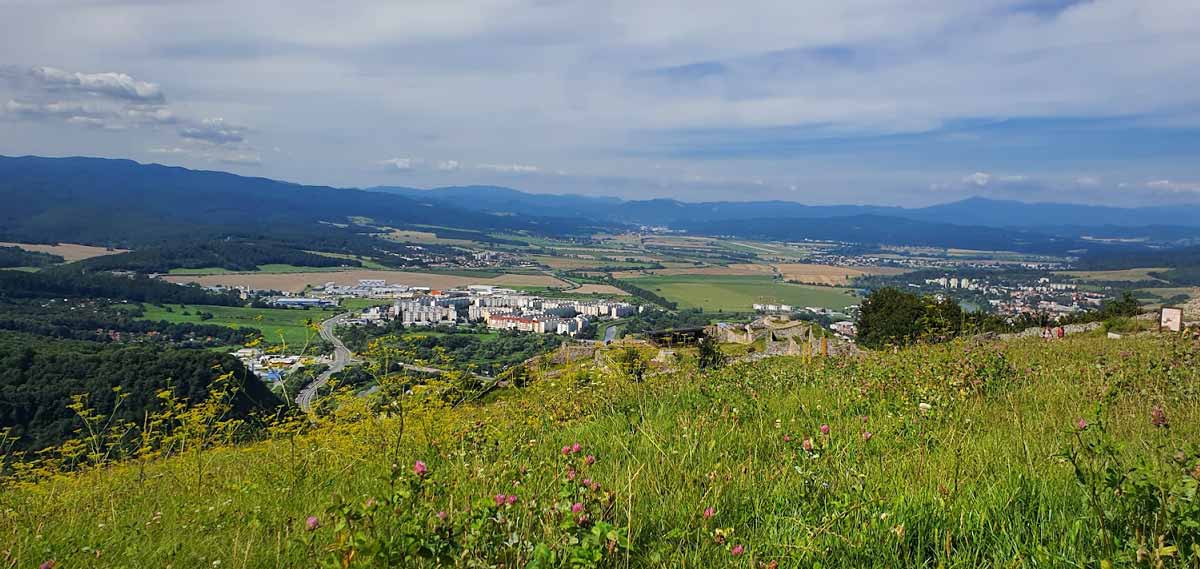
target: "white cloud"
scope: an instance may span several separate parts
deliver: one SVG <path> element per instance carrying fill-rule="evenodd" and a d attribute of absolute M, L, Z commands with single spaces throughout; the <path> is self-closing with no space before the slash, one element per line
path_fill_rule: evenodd
<path fill-rule="evenodd" d="M 457 171 L 460 167 L 460 163 L 455 160 L 444 160 L 437 163 L 436 168 L 441 171 Z"/>
<path fill-rule="evenodd" d="M 150 147 L 147 151 L 154 154 L 169 154 L 167 155 L 176 154 L 174 155 L 189 154 L 188 150 L 181 147 Z"/>
<path fill-rule="evenodd" d="M 1182 182 L 1165 179 L 1147 181 L 1144 187 L 1157 191 L 1161 191 L 1173 193 L 1195 193 L 1200 192 L 1200 182 Z"/>
<path fill-rule="evenodd" d="M 92 73 L 70 72 L 51 67 L 41 66 L 30 69 L 30 75 L 47 89 L 53 91 L 77 91 L 122 99 L 145 102 L 163 102 L 165 98 L 160 88 L 157 84 L 136 80 L 127 74 L 114 72 Z"/>
<path fill-rule="evenodd" d="M 381 165 L 386 166 L 388 170 L 408 172 L 413 170 L 424 161 L 419 158 L 401 157 L 397 157 L 377 162 Z"/>
<path fill-rule="evenodd" d="M 225 145 L 245 142 L 246 127 L 227 123 L 223 118 L 208 118 L 195 123 L 190 124 L 180 129 L 179 133 L 182 137 L 218 145 Z"/>
<path fill-rule="evenodd" d="M 961 178 L 963 184 L 975 186 L 980 188 L 998 184 L 1015 184 L 1028 181 L 1027 177 L 1023 175 L 997 175 L 986 172 L 976 172 Z"/>
<path fill-rule="evenodd" d="M 536 173 L 541 170 L 538 166 L 522 164 L 505 164 L 483 163 L 476 166 L 478 169 L 504 173 Z"/>
<path fill-rule="evenodd" d="M 257 166 L 262 164 L 261 156 L 256 153 L 248 152 L 239 152 L 220 157 L 216 160 L 224 164 L 233 165 L 240 165 Z"/>
<path fill-rule="evenodd" d="M 162 124 L 166 125 L 179 123 L 181 119 L 171 110 L 163 106 L 132 106 L 124 109 L 123 112 L 124 117 L 135 123 L 156 124 Z"/>
<path fill-rule="evenodd" d="M 963 178 L 962 182 L 966 184 L 972 184 L 981 187 L 987 186 L 992 181 L 992 175 L 985 172 L 976 172 Z"/>

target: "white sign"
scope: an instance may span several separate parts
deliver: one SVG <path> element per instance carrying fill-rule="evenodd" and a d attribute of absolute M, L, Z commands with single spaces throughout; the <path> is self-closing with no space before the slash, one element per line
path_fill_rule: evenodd
<path fill-rule="evenodd" d="M 1174 332 L 1182 332 L 1183 314 L 1182 309 L 1178 308 L 1171 308 L 1165 307 L 1161 309 L 1160 325 L 1161 329 Z"/>

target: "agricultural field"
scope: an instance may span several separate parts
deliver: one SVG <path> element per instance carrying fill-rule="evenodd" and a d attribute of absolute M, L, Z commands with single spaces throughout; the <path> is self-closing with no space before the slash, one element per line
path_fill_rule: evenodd
<path fill-rule="evenodd" d="M 63 243 L 54 245 L 40 244 L 29 244 L 5 242 L 0 242 L 0 246 L 11 247 L 18 247 L 28 251 L 48 253 L 61 256 L 65 261 L 70 262 L 101 256 L 129 252 L 123 249 L 110 249 L 86 245 Z"/>
<path fill-rule="evenodd" d="M 588 259 L 575 257 L 540 255 L 529 255 L 529 260 L 556 270 L 575 270 L 597 268 L 635 268 L 647 266 L 650 263 L 632 262 L 599 258 Z"/>
<path fill-rule="evenodd" d="M 898 275 L 909 271 L 905 269 L 886 267 L 847 267 L 801 263 L 776 264 L 774 267 L 785 280 L 803 283 L 830 286 L 845 286 L 851 284 L 857 277 L 872 275 Z"/>
<path fill-rule="evenodd" d="M 289 350 L 297 351 L 302 347 L 317 341 L 316 332 L 308 328 L 307 321 L 318 323 L 340 312 L 336 310 L 251 308 L 239 307 L 185 305 L 170 305 L 163 307 L 146 304 L 143 319 L 158 321 L 200 323 L 221 325 L 236 328 L 246 327 L 259 329 L 263 334 L 265 341 L 273 345 L 287 344 Z M 212 318 L 206 320 L 200 315 L 204 313 L 212 314 Z"/>
<path fill-rule="evenodd" d="M 686 264 L 682 266 L 669 267 L 662 269 L 650 269 L 643 271 L 621 271 L 613 273 L 614 278 L 622 279 L 637 278 L 648 275 L 670 276 L 687 275 L 734 276 L 753 276 L 774 275 L 774 270 L 769 265 L 742 263 L 743 264 L 720 265 L 707 265 L 697 266 L 693 264 Z"/>
<path fill-rule="evenodd" d="M 880 567 L 1193 567 L 1200 559 L 1200 511 L 1193 496 L 1200 473 L 1200 345 L 1156 336 L 1119 340 L 1080 336 L 1057 342 L 1034 340 L 969 345 L 965 342 L 867 354 L 853 360 L 774 358 L 702 373 L 689 365 L 648 375 L 641 381 L 581 364 L 550 370 L 523 389 L 501 389 L 477 401 L 447 406 L 442 397 L 456 397 L 451 385 L 428 385 L 407 398 L 403 417 L 372 413 L 378 403 L 349 395 L 312 418 L 278 426 L 258 441 L 234 445 L 215 439 L 179 455 L 169 444 L 148 457 L 5 487 L 0 504 L 0 549 L 12 567 L 35 567 L 52 559 L 60 567 L 431 567 L 435 566 L 841 568 Z"/>
<path fill-rule="evenodd" d="M 1161 280 L 1150 275 L 1151 272 L 1162 272 L 1170 269 L 1164 268 L 1134 268 L 1132 269 L 1097 271 L 1064 271 L 1054 273 L 1060 275 L 1076 279 L 1083 282 L 1126 282 L 1157 281 Z"/>
<path fill-rule="evenodd" d="M 258 270 L 253 272 L 239 271 L 233 271 L 219 267 L 185 268 L 174 268 L 169 271 L 167 275 L 185 275 L 189 276 L 210 275 L 249 274 L 278 274 L 324 272 L 334 272 L 348 270 L 341 267 L 309 267 L 285 264 L 266 264 L 258 266 Z"/>
<path fill-rule="evenodd" d="M 1146 308 L 1156 308 L 1162 305 L 1165 301 L 1182 297 L 1186 297 L 1187 301 L 1200 300 L 1200 287 L 1163 287 L 1161 288 L 1148 288 L 1136 289 L 1134 292 L 1138 297 L 1149 301 Z M 1172 300 L 1171 304 L 1182 304 L 1177 300 Z"/>
<path fill-rule="evenodd" d="M 469 272 L 458 272 L 454 274 L 358 269 L 333 271 L 310 271 L 287 273 L 237 273 L 206 275 L 172 275 L 163 278 L 172 282 L 192 282 L 205 286 L 245 286 L 255 289 L 299 292 L 310 286 L 318 286 L 330 281 L 342 285 L 352 285 L 361 279 L 384 279 L 391 283 L 429 287 L 437 289 L 458 287 L 470 284 L 489 284 L 501 286 L 520 285 L 564 288 L 568 286 L 564 281 L 548 275 L 501 274 L 494 277 L 485 272 L 477 276 Z"/>
<path fill-rule="evenodd" d="M 708 312 L 751 312 L 753 303 L 789 304 L 796 306 L 817 306 L 834 309 L 841 309 L 858 302 L 851 289 L 792 284 L 780 282 L 768 276 L 672 275 L 668 276 L 651 276 L 628 279 L 631 283 L 661 295 L 685 308 L 700 308 Z"/>
<path fill-rule="evenodd" d="M 624 291 L 611 285 L 589 283 L 585 283 L 579 287 L 565 291 L 570 293 L 584 295 L 596 295 L 625 296 L 629 295 Z"/>
<path fill-rule="evenodd" d="M 393 229 L 384 236 L 388 239 L 406 243 L 418 243 L 448 245 L 453 245 L 467 247 L 479 244 L 470 240 L 438 237 L 436 233 L 432 232 L 409 230 L 397 230 Z"/>

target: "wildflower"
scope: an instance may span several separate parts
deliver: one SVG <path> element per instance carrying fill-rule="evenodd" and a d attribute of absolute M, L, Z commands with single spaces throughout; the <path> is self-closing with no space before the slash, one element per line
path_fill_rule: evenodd
<path fill-rule="evenodd" d="M 587 487 L 591 486 L 591 482 L 592 482 L 590 478 L 586 478 L 581 481 L 581 485 Z"/>
<path fill-rule="evenodd" d="M 783 439 L 785 443 L 790 443 L 791 441 L 791 439 L 790 435 L 786 434 L 785 434 L 783 438 Z"/>
<path fill-rule="evenodd" d="M 448 515 L 446 511 L 441 511 L 437 512 L 436 517 L 440 520 L 444 521 Z"/>
<path fill-rule="evenodd" d="M 828 436 L 830 433 L 830 426 L 827 424 L 823 424 L 819 427 L 821 435 Z"/>
<path fill-rule="evenodd" d="M 572 513 L 577 514 L 581 513 L 584 507 L 581 503 L 577 502 L 573 504 L 570 509 Z"/>
<path fill-rule="evenodd" d="M 412 470 L 419 477 L 424 477 L 427 473 L 428 469 L 426 464 L 422 461 L 418 460 L 414 463 Z"/>
<path fill-rule="evenodd" d="M 932 408 L 930 404 L 923 402 L 918 405 L 919 410 L 923 413 L 925 413 L 929 412 Z"/>
<path fill-rule="evenodd" d="M 802 448 L 807 452 L 811 452 L 814 447 L 813 442 L 811 438 L 805 438 L 802 443 Z"/>
<path fill-rule="evenodd" d="M 1080 417 L 1075 424 L 1078 430 L 1084 430 L 1089 426 L 1086 420 Z"/>
<path fill-rule="evenodd" d="M 589 517 L 585 514 L 579 515 L 576 521 L 578 525 L 582 526 L 587 524 L 589 520 Z"/>
<path fill-rule="evenodd" d="M 1168 427 L 1169 423 L 1164 410 L 1161 406 L 1156 405 L 1152 409 L 1150 415 L 1151 424 L 1156 427 Z"/>
<path fill-rule="evenodd" d="M 869 417 L 867 415 L 863 415 L 862 417 L 861 415 L 861 421 L 864 423 L 868 422 Z"/>
<path fill-rule="evenodd" d="M 593 482 L 589 485 L 589 489 L 593 492 L 598 492 L 601 486 L 598 482 Z"/>
<path fill-rule="evenodd" d="M 39 565 L 39 569 L 54 569 L 57 565 L 55 560 L 51 559 L 46 561 Z"/>
<path fill-rule="evenodd" d="M 571 451 L 571 447 L 569 446 L 566 446 L 562 447 L 561 452 L 564 455 L 569 455 Z"/>
<path fill-rule="evenodd" d="M 373 498 L 368 498 L 364 503 L 363 508 L 367 509 L 371 508 L 376 505 L 376 500 Z"/>
<path fill-rule="evenodd" d="M 740 544 L 736 544 L 738 545 L 734 545 L 730 552 L 734 556 L 741 556 L 744 552 L 744 546 Z"/>
<path fill-rule="evenodd" d="M 309 516 L 306 520 L 305 526 L 307 531 L 314 531 L 320 527 L 320 523 L 319 519 L 315 516 Z"/>
<path fill-rule="evenodd" d="M 506 498 L 506 494 L 498 494 L 494 496 L 494 502 L 496 506 L 501 506 L 505 504 Z"/>
<path fill-rule="evenodd" d="M 511 505 L 515 504 L 518 498 L 516 495 L 508 495 L 506 499 L 506 504 Z"/>
<path fill-rule="evenodd" d="M 594 464 L 596 460 L 594 456 L 592 455 L 587 455 L 584 460 L 585 464 L 590 466 Z"/>
<path fill-rule="evenodd" d="M 710 506 L 704 510 L 702 515 L 706 519 L 711 519 L 715 514 L 715 509 Z"/>
<path fill-rule="evenodd" d="M 567 479 L 571 481 L 575 479 L 577 474 L 575 470 L 573 469 L 568 469 L 567 474 Z"/>
<path fill-rule="evenodd" d="M 862 437 L 864 441 L 870 441 L 873 436 L 873 434 L 869 431 L 864 430 L 862 434 Z"/>
<path fill-rule="evenodd" d="M 580 443 L 576 442 L 572 445 L 571 449 L 571 453 L 579 453 L 582 449 L 582 447 Z"/>

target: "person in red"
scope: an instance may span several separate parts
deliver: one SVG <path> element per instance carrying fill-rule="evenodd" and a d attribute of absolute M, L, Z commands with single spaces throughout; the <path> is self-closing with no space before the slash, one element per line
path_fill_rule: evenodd
<path fill-rule="evenodd" d="M 1064 338 L 1065 335 L 1065 331 L 1064 327 L 1060 326 L 1056 329 L 1057 337 L 1060 339 Z"/>

